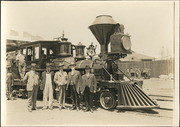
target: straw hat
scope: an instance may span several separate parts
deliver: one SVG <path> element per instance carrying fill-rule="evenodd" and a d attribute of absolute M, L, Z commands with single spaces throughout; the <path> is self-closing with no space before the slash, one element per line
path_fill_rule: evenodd
<path fill-rule="evenodd" d="M 71 62 L 70 65 L 71 66 L 75 66 L 77 64 L 75 62 Z"/>
<path fill-rule="evenodd" d="M 89 65 L 87 65 L 86 64 L 85 69 L 91 69 Z"/>
<path fill-rule="evenodd" d="M 65 65 L 61 63 L 60 62 L 58 66 L 61 67 Z"/>
<path fill-rule="evenodd" d="M 37 65 L 35 63 L 31 63 L 31 67 L 35 67 Z"/>
<path fill-rule="evenodd" d="M 51 67 L 52 66 L 51 63 L 47 63 L 46 66 L 47 67 Z"/>

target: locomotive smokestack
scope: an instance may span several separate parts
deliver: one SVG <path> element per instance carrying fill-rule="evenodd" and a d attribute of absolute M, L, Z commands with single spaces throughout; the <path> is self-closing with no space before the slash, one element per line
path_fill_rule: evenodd
<path fill-rule="evenodd" d="M 99 43 L 101 47 L 101 53 L 99 54 L 104 54 L 108 52 L 108 45 L 110 41 L 110 36 L 114 33 L 115 29 L 117 23 L 113 20 L 112 16 L 108 15 L 101 15 L 97 16 L 94 22 L 89 27 L 91 31 Z"/>

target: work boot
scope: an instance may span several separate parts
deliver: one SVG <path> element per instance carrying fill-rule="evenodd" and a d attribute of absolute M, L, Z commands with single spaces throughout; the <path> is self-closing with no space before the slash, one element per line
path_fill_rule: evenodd
<path fill-rule="evenodd" d="M 87 108 L 83 111 L 86 112 L 90 110 Z"/>
<path fill-rule="evenodd" d="M 61 105 L 59 108 L 60 112 L 62 109 Z"/>
<path fill-rule="evenodd" d="M 49 110 L 53 110 L 53 107 L 49 107 Z"/>
<path fill-rule="evenodd" d="M 65 105 L 64 107 L 63 105 L 62 109 L 66 109 Z"/>
<path fill-rule="evenodd" d="M 93 113 L 93 109 L 90 109 L 90 112 Z"/>
<path fill-rule="evenodd" d="M 33 108 L 31 109 L 33 110 L 37 110 L 37 108 L 35 107 Z"/>
<path fill-rule="evenodd" d="M 80 110 L 78 106 L 76 109 L 76 111 L 79 111 Z"/>
<path fill-rule="evenodd" d="M 32 112 L 32 109 L 30 108 L 27 109 L 29 110 L 27 111 Z"/>
<path fill-rule="evenodd" d="M 71 110 L 73 110 L 77 107 L 73 106 L 72 105 Z"/>
<path fill-rule="evenodd" d="M 43 107 L 42 110 L 46 110 L 47 108 L 48 107 Z"/>

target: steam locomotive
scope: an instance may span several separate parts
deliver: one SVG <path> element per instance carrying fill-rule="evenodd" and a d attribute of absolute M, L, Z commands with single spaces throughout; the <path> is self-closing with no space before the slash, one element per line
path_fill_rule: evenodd
<path fill-rule="evenodd" d="M 97 80 L 98 90 L 98 100 L 103 108 L 108 110 L 109 109 L 117 108 L 118 109 L 146 109 L 157 108 L 159 107 L 155 100 L 152 99 L 142 91 L 143 81 L 138 80 L 133 80 L 126 75 L 118 66 L 120 59 L 125 57 L 129 54 L 131 54 L 131 44 L 130 35 L 124 33 L 124 25 L 117 23 L 113 20 L 112 16 L 108 15 L 99 15 L 89 27 L 90 30 L 100 44 L 100 53 L 98 57 L 95 57 L 95 50 L 96 48 L 92 43 L 87 49 L 88 58 L 85 57 L 85 51 L 84 53 L 85 46 L 80 43 L 78 45 L 74 45 L 70 42 L 68 42 L 68 39 L 63 36 L 55 41 L 38 41 L 19 45 L 19 49 L 23 50 L 23 52 L 26 56 L 26 70 L 27 72 L 30 68 L 31 63 L 37 63 L 37 70 L 40 74 L 45 70 L 47 62 L 51 62 L 53 66 L 51 69 L 54 71 L 58 71 L 58 63 L 63 62 L 64 66 L 64 70 L 70 72 L 69 65 L 72 61 L 76 61 L 76 69 L 80 71 L 82 75 L 86 65 L 90 65 L 95 75 Z M 19 87 L 19 91 L 25 91 L 25 84 L 16 76 L 15 82 L 15 86 Z M 110 51 L 108 51 L 108 46 L 110 42 Z M 129 81 L 123 80 L 125 76 Z M 73 55 L 75 50 L 75 57 Z M 15 68 L 16 74 L 18 73 Z"/>

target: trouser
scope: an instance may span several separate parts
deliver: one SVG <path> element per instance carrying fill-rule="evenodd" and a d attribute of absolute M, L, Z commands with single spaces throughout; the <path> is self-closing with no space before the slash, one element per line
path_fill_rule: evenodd
<path fill-rule="evenodd" d="M 51 83 L 46 83 L 45 86 L 43 93 L 43 98 L 44 106 L 46 109 L 48 104 L 49 108 L 51 108 L 53 107 L 53 92 L 52 83 L 50 82 Z M 48 100 L 49 97 L 49 102 Z"/>
<path fill-rule="evenodd" d="M 55 88 L 55 92 L 53 93 L 55 93 L 54 97 L 58 102 L 59 100 L 59 88 L 57 91 Z"/>
<path fill-rule="evenodd" d="M 25 73 L 25 66 L 23 65 L 18 65 L 18 69 L 21 79 L 24 77 Z"/>
<path fill-rule="evenodd" d="M 58 102 L 59 100 L 59 106 L 65 107 L 65 96 L 66 88 L 65 90 L 66 86 L 67 85 L 60 85 L 59 88 L 59 97 Z"/>
<path fill-rule="evenodd" d="M 73 106 L 78 107 L 79 107 L 79 96 L 76 90 L 75 85 L 70 85 L 70 91 L 72 103 Z"/>
<path fill-rule="evenodd" d="M 12 88 L 10 84 L 11 83 L 7 83 L 6 91 L 6 95 L 7 99 L 11 99 L 11 96 Z"/>
<path fill-rule="evenodd" d="M 92 109 L 93 107 L 93 93 L 91 92 L 90 91 L 89 87 L 85 87 L 84 96 L 85 100 L 86 108 Z"/>
<path fill-rule="evenodd" d="M 32 91 L 28 91 L 28 107 L 29 109 L 36 108 L 36 103 L 37 97 L 38 87 L 39 87 L 37 84 L 35 87 L 34 85 Z"/>

